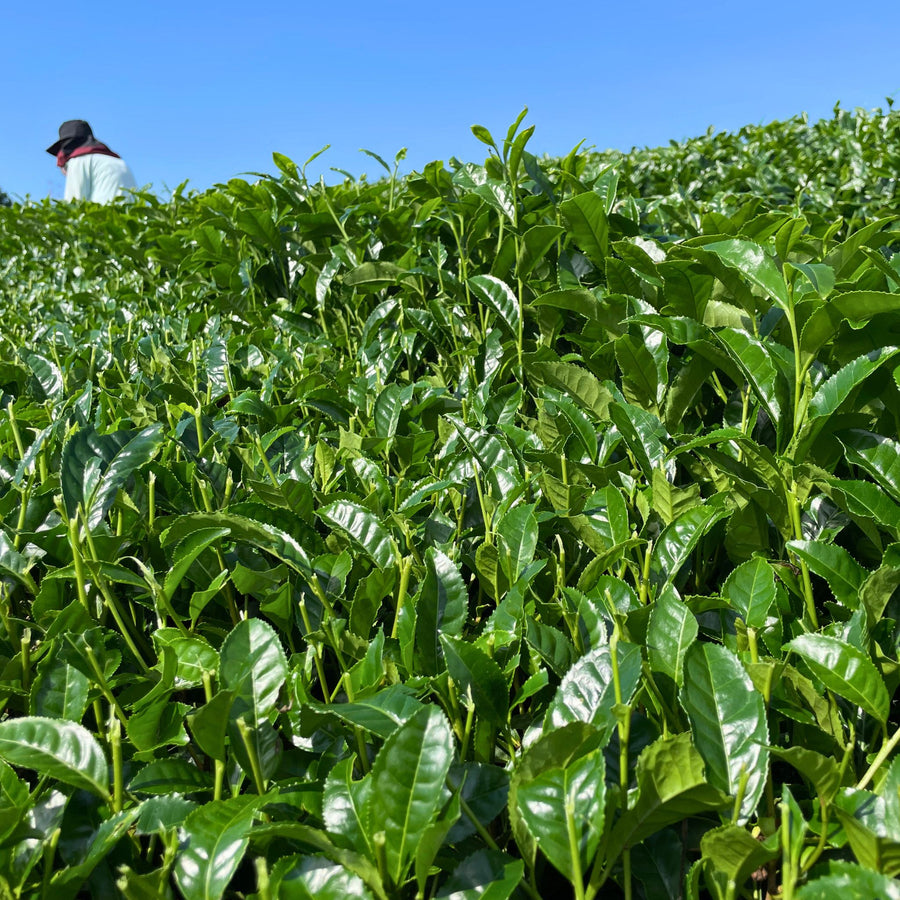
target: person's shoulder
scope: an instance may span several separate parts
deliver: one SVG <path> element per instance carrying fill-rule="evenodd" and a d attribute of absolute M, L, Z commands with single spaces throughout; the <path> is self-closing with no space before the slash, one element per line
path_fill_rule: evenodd
<path fill-rule="evenodd" d="M 91 162 L 91 155 L 81 155 L 69 159 L 66 164 L 66 170 L 67 174 L 73 171 L 84 170 L 90 168 Z"/>

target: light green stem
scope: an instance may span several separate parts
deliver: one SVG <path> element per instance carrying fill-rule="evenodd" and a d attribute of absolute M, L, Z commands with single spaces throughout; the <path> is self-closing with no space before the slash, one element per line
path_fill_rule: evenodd
<path fill-rule="evenodd" d="M 871 782 L 877 772 L 900 742 L 900 727 L 899 726 L 892 737 L 884 743 L 867 771 L 857 784 L 857 789 L 862 790 Z"/>
<path fill-rule="evenodd" d="M 565 806 L 566 822 L 572 872 L 572 883 L 574 888 L 576 900 L 585 900 L 584 878 L 581 864 L 580 849 L 575 822 L 575 811 L 572 802 L 567 799 Z"/>
<path fill-rule="evenodd" d="M 252 730 L 246 723 L 243 716 L 237 718 L 237 724 L 243 744 L 248 756 L 251 768 L 252 775 L 257 792 L 261 796 L 265 793 L 266 785 L 262 772 L 261 765 L 256 747 L 253 742 Z"/>
<path fill-rule="evenodd" d="M 400 617 L 406 600 L 412 564 L 412 557 L 407 557 L 401 562 L 400 575 L 400 579 L 393 623 L 390 637 L 395 640 L 398 630 Z"/>

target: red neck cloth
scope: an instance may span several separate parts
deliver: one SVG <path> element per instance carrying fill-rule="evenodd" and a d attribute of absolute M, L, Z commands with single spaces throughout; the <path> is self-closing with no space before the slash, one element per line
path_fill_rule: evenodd
<path fill-rule="evenodd" d="M 69 160 L 75 157 L 92 154 L 100 154 L 120 158 L 119 154 L 112 151 L 104 144 L 100 142 L 94 142 L 94 143 L 81 146 L 68 153 L 64 150 L 60 150 L 57 155 L 57 164 L 59 168 L 64 168 Z"/>

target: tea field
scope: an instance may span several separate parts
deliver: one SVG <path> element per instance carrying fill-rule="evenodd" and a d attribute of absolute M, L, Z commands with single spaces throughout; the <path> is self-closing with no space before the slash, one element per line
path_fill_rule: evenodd
<path fill-rule="evenodd" d="M 409 176 L 370 153 L 382 176 L 327 185 L 276 152 L 278 174 L 108 206 L 26 201 L 0 211 L 0 898 L 379 898 L 566 898 L 900 898 L 900 189 L 900 113 L 839 110 L 815 124 L 802 117 L 646 150 L 540 158 L 522 117 L 502 136 L 475 125 L 485 163 L 433 162 Z"/>

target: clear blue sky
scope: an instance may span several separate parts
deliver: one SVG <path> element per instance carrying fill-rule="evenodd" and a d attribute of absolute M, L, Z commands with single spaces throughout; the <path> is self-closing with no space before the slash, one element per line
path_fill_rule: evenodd
<path fill-rule="evenodd" d="M 45 152 L 63 119 L 86 118 L 100 138 L 129 161 L 137 179 L 163 194 L 184 180 L 198 190 L 248 171 L 272 171 L 272 150 L 301 162 L 328 142 L 332 148 L 309 169 L 316 177 L 333 166 L 377 177 L 378 165 L 358 151 L 364 146 L 389 159 L 403 146 L 409 150 L 405 171 L 450 156 L 481 161 L 486 151 L 468 129 L 477 122 L 500 134 L 526 104 L 536 131 L 529 148 L 536 153 L 565 153 L 580 140 L 599 149 L 657 145 L 705 132 L 784 118 L 806 111 L 813 119 L 828 115 L 837 100 L 846 108 L 883 106 L 885 96 L 900 95 L 900 21 L 895 3 L 763 0 L 751 3 L 617 0 L 412 2 L 213 2 L 188 0 L 139 3 L 78 0 L 62 4 L 4 3 L 0 44 L 0 187 L 15 196 L 61 197 L 65 178 Z"/>

